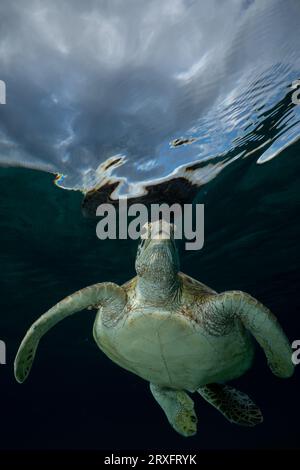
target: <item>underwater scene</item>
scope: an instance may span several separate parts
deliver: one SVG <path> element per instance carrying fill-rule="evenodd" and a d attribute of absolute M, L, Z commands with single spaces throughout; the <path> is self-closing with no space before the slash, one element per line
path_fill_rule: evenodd
<path fill-rule="evenodd" d="M 0 451 L 25 450 L 171 450 L 179 452 L 252 449 L 299 449 L 300 291 L 300 35 L 300 4 L 298 0 L 202 0 L 131 0 L 43 1 L 2 1 L 0 7 L 0 356 L 1 408 Z M 151 235 L 157 221 L 145 225 L 149 238 L 131 237 L 128 228 L 133 215 L 126 220 L 126 236 L 99 237 L 100 205 L 109 205 L 118 219 L 120 200 L 132 205 L 176 204 L 178 209 L 203 207 L 200 247 L 189 249 L 184 236 L 155 240 Z"/>

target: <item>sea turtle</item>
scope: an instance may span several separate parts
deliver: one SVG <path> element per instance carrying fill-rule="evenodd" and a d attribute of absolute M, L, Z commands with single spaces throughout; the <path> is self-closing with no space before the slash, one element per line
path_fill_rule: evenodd
<path fill-rule="evenodd" d="M 259 409 L 248 396 L 224 383 L 242 375 L 251 367 L 254 353 L 253 336 L 264 350 L 269 366 L 274 374 L 283 378 L 289 377 L 293 374 L 292 352 L 288 341 L 276 319 L 268 309 L 248 294 L 240 291 L 216 292 L 200 282 L 180 272 L 177 252 L 174 240 L 174 227 L 170 225 L 169 235 L 161 223 L 157 222 L 146 224 L 147 235 L 140 241 L 135 262 L 137 276 L 120 287 L 114 283 L 104 282 L 84 288 L 65 298 L 43 315 L 31 326 L 21 344 L 15 360 L 15 376 L 18 382 L 22 382 L 27 378 L 40 340 L 46 332 L 64 318 L 84 309 L 93 308 L 98 310 L 93 329 L 94 338 L 98 346 L 112 361 L 148 381 L 153 395 L 162 408 L 174 429 L 185 437 L 196 434 L 197 422 L 193 401 L 188 393 L 197 392 L 224 415 L 231 422 L 252 427 L 262 421 L 262 415 Z M 158 237 L 153 237 L 154 230 Z"/>

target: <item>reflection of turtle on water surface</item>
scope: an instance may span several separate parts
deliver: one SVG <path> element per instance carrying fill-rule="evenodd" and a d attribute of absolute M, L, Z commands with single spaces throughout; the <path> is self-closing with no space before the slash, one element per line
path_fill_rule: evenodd
<path fill-rule="evenodd" d="M 164 411 L 171 425 L 183 436 L 195 435 L 197 420 L 193 402 L 188 393 L 197 391 L 203 398 L 214 406 L 231 422 L 252 427 L 262 421 L 261 412 L 248 396 L 223 383 L 241 376 L 251 367 L 253 356 L 253 346 L 249 331 L 264 350 L 269 366 L 274 374 L 280 377 L 288 377 L 292 375 L 294 367 L 291 360 L 291 350 L 287 339 L 276 319 L 268 309 L 245 292 L 234 291 L 218 294 L 201 283 L 178 271 L 178 261 L 173 232 L 170 237 L 151 238 L 154 228 L 163 233 L 164 229 L 156 223 L 148 225 L 148 238 L 141 241 L 136 258 L 136 277 L 122 286 L 107 282 L 93 285 L 74 293 L 60 302 L 37 320 L 28 331 L 18 351 L 15 362 L 15 377 L 21 383 L 28 377 L 39 341 L 47 331 L 64 318 L 91 306 L 98 309 L 94 327 L 94 337 L 100 349 L 114 362 L 150 382 L 151 392 Z"/>

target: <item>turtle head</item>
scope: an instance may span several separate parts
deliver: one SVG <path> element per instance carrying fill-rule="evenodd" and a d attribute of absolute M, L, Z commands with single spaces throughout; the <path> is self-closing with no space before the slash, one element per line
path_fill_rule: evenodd
<path fill-rule="evenodd" d="M 174 238 L 174 225 L 162 220 L 158 220 L 151 223 L 147 223 L 143 226 L 140 243 L 138 249 L 135 264 L 137 275 L 144 280 L 166 287 L 168 284 L 173 283 L 179 269 L 179 263 L 177 251 Z"/>

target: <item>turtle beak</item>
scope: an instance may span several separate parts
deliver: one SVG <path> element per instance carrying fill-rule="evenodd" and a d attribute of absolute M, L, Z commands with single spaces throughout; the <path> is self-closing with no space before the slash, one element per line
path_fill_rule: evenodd
<path fill-rule="evenodd" d="M 142 229 L 141 240 L 140 247 L 141 253 L 148 253 L 152 252 L 152 254 L 156 253 L 157 255 L 165 253 L 170 259 L 170 260 L 175 258 L 177 251 L 174 238 L 174 225 L 164 221 L 165 220 L 157 220 L 157 221 L 145 224 Z"/>
<path fill-rule="evenodd" d="M 174 244 L 174 225 L 163 220 L 158 220 L 151 223 L 147 223 L 143 226 L 142 230 L 141 239 L 149 242 L 156 243 L 160 243 L 164 241 L 171 242 Z"/>

